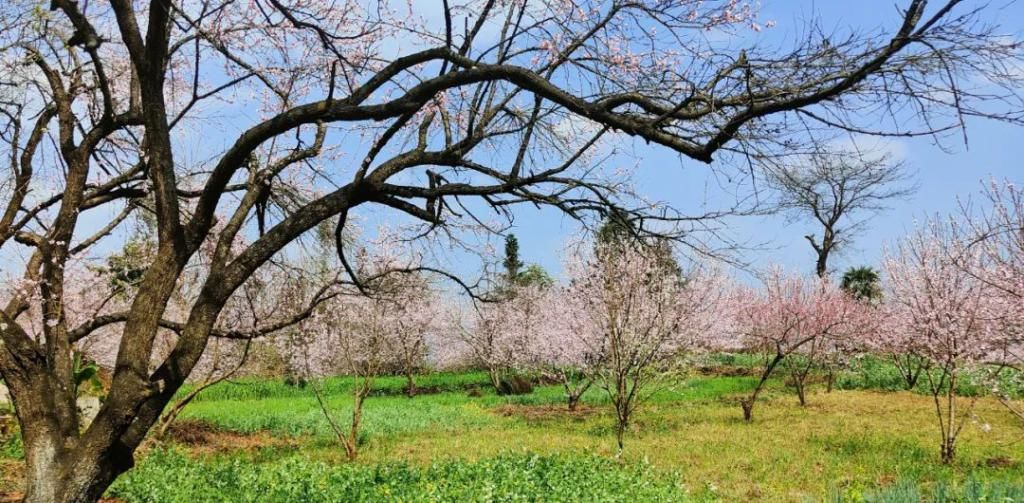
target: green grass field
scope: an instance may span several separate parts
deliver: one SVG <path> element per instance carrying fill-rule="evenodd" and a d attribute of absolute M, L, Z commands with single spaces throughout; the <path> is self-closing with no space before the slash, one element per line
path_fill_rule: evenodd
<path fill-rule="evenodd" d="M 773 381 L 751 424 L 744 423 L 736 397 L 754 385 L 753 377 L 694 376 L 664 387 L 645 404 L 627 437 L 625 455 L 616 457 L 612 413 L 602 390 L 591 389 L 578 412 L 567 412 L 559 386 L 542 386 L 529 395 L 501 397 L 488 390 L 484 373 L 425 375 L 419 384 L 436 392 L 409 398 L 402 395 L 402 378 L 381 378 L 365 407 L 359 460 L 347 462 L 310 390 L 272 380 L 251 380 L 217 385 L 188 407 L 169 439 L 142 453 L 138 467 L 115 483 L 108 496 L 124 502 L 203 501 L 918 501 L 1024 501 L 1024 426 L 991 398 L 981 397 L 962 434 L 956 463 L 948 467 L 938 462 L 939 440 L 931 397 L 918 392 L 882 390 L 865 384 L 868 373 L 844 375 L 837 391 L 814 390 L 807 407 L 800 407 L 781 381 Z M 351 378 L 333 378 L 324 384 L 328 402 L 342 425 L 349 418 Z M 15 468 L 21 447 L 15 437 L 0 444 L 0 467 Z M 480 389 L 480 396 L 470 396 L 466 389 Z"/>

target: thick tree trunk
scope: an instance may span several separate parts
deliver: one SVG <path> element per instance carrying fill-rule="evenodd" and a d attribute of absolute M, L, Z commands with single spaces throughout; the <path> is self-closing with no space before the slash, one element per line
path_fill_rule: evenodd
<path fill-rule="evenodd" d="M 15 408 L 20 427 L 25 455 L 25 502 L 32 503 L 92 502 L 98 500 L 116 477 L 131 466 L 131 455 L 116 457 L 111 455 L 112 449 L 108 446 L 104 449 L 85 443 L 79 434 L 77 412 L 69 389 L 57 386 L 53 374 L 40 362 L 22 362 L 28 369 L 8 369 L 4 374 Z"/>
<path fill-rule="evenodd" d="M 90 503 L 98 500 L 118 475 L 122 474 L 133 466 L 133 458 L 131 448 L 121 445 L 97 445 L 84 442 L 83 437 L 76 435 L 63 435 L 44 425 L 54 422 L 45 420 L 35 425 L 22 423 L 22 432 L 26 461 L 26 490 L 24 502 L 29 503 Z"/>
<path fill-rule="evenodd" d="M 64 489 L 62 482 L 63 470 L 59 460 L 64 454 L 55 435 L 51 435 L 46 432 L 38 432 L 30 434 L 31 430 L 22 429 L 27 471 L 25 475 L 25 503 L 59 501 Z"/>
<path fill-rule="evenodd" d="M 29 471 L 26 475 L 27 489 L 24 502 L 29 503 L 92 503 L 100 499 L 118 475 L 127 471 L 130 465 L 120 465 L 107 456 L 99 455 L 92 459 L 83 452 L 71 455 L 64 451 L 64 460 L 53 458 L 51 454 L 62 456 L 51 445 L 44 442 L 34 442 L 25 446 L 27 456 L 30 451 L 34 453 L 32 461 L 28 462 Z"/>
<path fill-rule="evenodd" d="M 134 421 L 122 434 L 107 436 L 113 430 L 110 415 L 125 416 L 133 412 L 117 406 L 102 411 L 91 428 L 82 434 L 56 435 L 44 427 L 22 424 L 22 432 L 26 455 L 26 489 L 25 503 L 91 503 L 99 500 L 116 478 L 134 466 L 134 451 L 157 418 L 173 390 L 168 390 L 166 395 L 161 395 L 151 402 L 145 402 L 134 411 Z"/>
<path fill-rule="evenodd" d="M 5 369 L 4 376 L 10 388 L 25 447 L 26 483 L 25 501 L 29 503 L 90 503 L 98 500 L 118 476 L 127 471 L 134 465 L 134 452 L 180 385 L 181 375 L 162 365 L 151 378 L 128 374 L 122 376 L 115 393 L 110 394 L 92 423 L 85 431 L 79 431 L 76 408 L 65 405 L 74 401 L 60 395 L 69 391 L 58 385 L 46 367 L 32 362 L 20 362 L 29 369 Z M 152 385 L 157 381 L 165 386 L 158 390 Z M 188 360 L 189 369 L 194 362 Z"/>

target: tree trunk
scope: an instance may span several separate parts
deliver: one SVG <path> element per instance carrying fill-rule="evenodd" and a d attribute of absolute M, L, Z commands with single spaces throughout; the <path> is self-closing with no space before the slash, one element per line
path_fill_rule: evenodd
<path fill-rule="evenodd" d="M 588 378 L 580 382 L 579 386 L 574 386 L 570 378 L 566 375 L 562 373 L 561 378 L 567 401 L 568 410 L 572 412 L 576 411 L 582 397 L 593 383 L 593 380 Z"/>
<path fill-rule="evenodd" d="M 616 438 L 618 450 L 618 455 L 621 455 L 624 451 L 624 436 L 627 426 L 626 422 L 619 420 L 616 427 Z"/>
<path fill-rule="evenodd" d="M 946 437 L 940 447 L 941 451 L 941 459 L 942 463 L 947 464 L 952 464 L 955 458 L 955 438 L 950 438 Z"/>
<path fill-rule="evenodd" d="M 27 466 L 25 503 L 92 503 L 99 500 L 116 477 L 131 467 L 131 454 L 127 454 L 126 459 L 117 459 L 97 453 L 93 456 L 84 452 L 73 454 L 58 448 L 48 442 L 36 440 L 25 444 Z"/>
<path fill-rule="evenodd" d="M 905 389 L 912 390 L 916 385 L 923 369 L 924 365 L 912 354 L 908 353 L 903 355 L 893 353 L 892 358 L 895 365 L 900 372 L 904 380 Z"/>
<path fill-rule="evenodd" d="M 407 380 L 406 393 L 409 398 L 413 398 L 418 392 L 418 389 L 415 380 L 415 374 L 411 371 L 407 371 L 406 376 Z"/>
<path fill-rule="evenodd" d="M 69 422 L 62 417 L 76 411 L 62 412 L 65 400 L 53 398 L 63 390 L 49 384 L 50 376 L 45 370 L 37 370 L 27 383 L 13 372 L 5 374 L 12 393 L 24 443 L 26 472 L 25 476 L 26 490 L 24 501 L 28 503 L 91 503 L 99 500 L 116 478 L 134 466 L 133 453 L 158 418 L 167 402 L 177 389 L 179 383 L 166 379 L 168 387 L 142 401 L 134 399 L 144 393 L 141 386 L 138 393 L 125 392 L 123 397 L 109 397 L 93 422 L 83 433 L 77 430 L 77 418 Z M 129 418 L 131 422 L 125 423 L 124 418 Z"/>
<path fill-rule="evenodd" d="M 823 254 L 819 254 L 819 258 L 816 262 L 816 266 L 815 270 L 817 277 L 824 278 L 827 274 L 827 253 Z"/>
<path fill-rule="evenodd" d="M 797 394 L 799 403 L 801 407 L 805 407 L 807 403 L 806 397 L 807 393 L 807 380 L 810 374 L 810 367 L 811 363 L 809 360 L 806 368 L 800 368 L 798 363 L 791 375 L 793 380 L 793 384 Z"/>
<path fill-rule="evenodd" d="M 367 383 L 365 386 L 357 389 L 354 397 L 352 417 L 348 435 L 344 443 L 348 460 L 353 462 L 358 456 L 358 435 L 361 422 L 363 404 L 365 399 L 369 392 L 370 387 Z"/>
<path fill-rule="evenodd" d="M 741 407 L 743 411 L 743 415 L 744 421 L 748 422 L 752 422 L 752 415 L 754 403 L 754 398 L 745 398 L 740 400 Z"/>
<path fill-rule="evenodd" d="M 778 351 L 766 367 L 761 376 L 761 378 L 749 397 L 742 399 L 740 402 L 743 412 L 744 420 L 748 422 L 752 421 L 752 413 L 757 397 L 773 371 L 777 365 L 781 362 L 785 355 Z"/>
<path fill-rule="evenodd" d="M 500 389 L 500 378 L 499 371 L 495 368 L 489 368 L 488 371 L 489 378 L 494 389 L 497 391 Z"/>
<path fill-rule="evenodd" d="M 825 225 L 824 234 L 820 245 L 816 244 L 811 236 L 806 237 L 809 239 L 817 254 L 815 270 L 816 274 L 819 278 L 825 279 L 828 273 L 827 263 L 831 250 L 835 244 L 835 233 L 831 225 Z"/>
<path fill-rule="evenodd" d="M 797 393 L 799 405 L 804 408 L 807 404 L 806 399 L 806 390 L 803 378 L 798 378 L 794 380 Z"/>
<path fill-rule="evenodd" d="M 4 374 L 19 422 L 25 456 L 25 502 L 36 503 L 94 502 L 99 499 L 116 477 L 133 465 L 131 448 L 108 444 L 79 434 L 77 412 L 70 389 L 58 386 L 53 374 L 41 365 L 28 371 L 9 371 Z M 24 362 L 29 366 L 38 362 Z"/>

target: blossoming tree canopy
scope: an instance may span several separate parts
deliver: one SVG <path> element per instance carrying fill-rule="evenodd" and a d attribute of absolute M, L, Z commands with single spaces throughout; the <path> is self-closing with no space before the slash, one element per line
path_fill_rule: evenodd
<path fill-rule="evenodd" d="M 699 342 L 711 325 L 717 311 L 720 284 L 717 271 L 698 267 L 683 271 L 664 245 L 640 241 L 598 243 L 593 254 L 577 254 L 569 264 L 570 283 L 564 292 L 564 304 L 574 313 L 560 334 L 573 340 L 560 344 L 577 350 L 575 360 L 584 364 L 581 368 L 591 373 L 609 396 L 616 410 L 618 447 L 623 450 L 623 437 L 635 410 L 650 394 L 661 376 L 680 366 L 689 355 L 701 348 Z M 571 386 L 567 386 L 570 408 L 574 402 Z"/>
<path fill-rule="evenodd" d="M 925 223 L 886 257 L 885 265 L 892 308 L 888 313 L 903 328 L 893 336 L 905 349 L 925 359 L 927 368 L 923 374 L 929 390 L 935 398 L 936 410 L 941 436 L 941 458 L 948 463 L 954 459 L 957 437 L 970 415 L 976 398 L 957 397 L 957 386 L 965 370 L 1002 356 L 1004 340 L 993 315 L 990 288 L 971 272 L 981 260 L 980 248 L 966 246 L 960 223 L 951 219 L 935 219 Z M 964 399 L 969 405 L 962 412 L 957 405 Z"/>
<path fill-rule="evenodd" d="M 703 34 L 708 29 L 760 29 L 756 11 L 740 0 L 532 2 L 440 1 L 431 20 L 403 3 L 293 0 L 168 0 L 99 2 L 12 0 L 0 3 L 0 143 L 7 168 L 0 220 L 0 251 L 14 259 L 4 273 L 19 278 L 0 311 L 0 373 L 10 387 L 25 445 L 26 499 L 31 502 L 95 501 L 133 462 L 133 453 L 187 377 L 200 362 L 211 338 L 247 338 L 273 332 L 274 323 L 239 332 L 217 327 L 236 292 L 263 268 L 292 255 L 301 239 L 334 235 L 344 282 L 358 283 L 345 232 L 360 213 L 386 214 L 410 224 L 409 241 L 457 240 L 474 229 L 492 229 L 478 213 L 485 207 L 507 218 L 518 204 L 548 205 L 577 218 L 613 212 L 660 223 L 664 234 L 676 238 L 701 228 L 701 220 L 639 200 L 603 162 L 608 144 L 631 136 L 705 163 L 731 155 L 770 156 L 809 147 L 829 131 L 846 130 L 874 134 L 927 134 L 958 126 L 965 115 L 1017 120 L 1012 113 L 990 112 L 984 104 L 1012 100 L 1014 79 L 1001 70 L 1017 56 L 1018 44 L 959 1 L 904 0 L 889 33 L 874 31 L 831 40 L 815 30 L 786 50 L 751 46 L 742 51 L 713 45 Z M 75 260 L 100 257 L 123 244 L 121 230 L 142 220 L 153 225 L 152 248 L 125 302 L 94 322 L 74 323 L 69 270 Z M 90 426 L 82 431 L 74 403 L 72 346 L 94 330 L 119 330 L 110 393 Z M 190 263 L 204 269 L 179 313 L 172 307 Z M 463 282 L 441 262 L 418 266 L 420 270 Z M 905 110 L 878 117 L 847 113 L 854 110 Z M 169 328 L 176 334 L 164 352 L 159 334 Z"/>
<path fill-rule="evenodd" d="M 987 298 L 991 304 L 991 314 L 1004 340 L 1002 362 L 1015 365 L 1024 359 L 1024 350 L 1021 346 L 1021 337 L 1024 333 L 1024 189 L 1008 181 L 993 181 L 987 183 L 975 207 L 966 204 L 961 217 L 964 222 L 968 251 L 967 258 L 977 255 L 977 260 L 960 260 L 960 265 L 988 288 Z"/>
<path fill-rule="evenodd" d="M 851 345 L 871 328 L 863 322 L 870 317 L 870 307 L 857 301 L 828 279 L 818 278 L 811 279 L 797 274 L 787 273 L 776 267 L 768 270 L 762 289 L 740 286 L 734 290 L 729 301 L 729 310 L 733 319 L 732 327 L 745 350 L 764 355 L 764 366 L 759 383 L 748 398 L 742 402 L 745 420 L 752 420 L 752 409 L 761 390 L 778 365 L 794 354 L 800 354 L 809 360 L 817 359 L 823 353 L 844 345 Z"/>

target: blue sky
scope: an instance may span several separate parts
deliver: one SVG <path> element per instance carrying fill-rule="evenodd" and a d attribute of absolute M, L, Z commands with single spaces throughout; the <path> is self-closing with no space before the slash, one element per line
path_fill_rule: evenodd
<path fill-rule="evenodd" d="M 959 197 L 969 197 L 981 188 L 981 181 L 992 177 L 1024 183 L 1023 149 L 1024 131 L 1021 127 L 985 120 L 973 120 L 968 123 L 968 146 L 958 136 L 945 139 L 939 147 L 932 138 L 886 140 L 875 145 L 903 158 L 911 170 L 916 172 L 919 190 L 906 200 L 892 202 L 890 209 L 874 217 L 857 237 L 855 245 L 830 260 L 830 267 L 837 271 L 853 265 L 878 265 L 884 246 L 913 228 L 915 221 L 934 214 L 956 212 Z M 764 0 L 761 11 L 761 21 L 773 20 L 778 24 L 766 33 L 758 36 L 767 40 L 784 40 L 797 32 L 809 17 L 818 17 L 826 30 L 857 28 L 869 32 L 882 28 L 891 33 L 898 20 L 895 6 L 908 3 L 889 0 L 829 1 Z M 714 186 L 711 176 L 714 168 L 679 156 L 662 148 L 638 146 L 633 159 L 621 159 L 626 163 L 639 162 L 635 183 L 644 195 L 680 208 L 695 208 L 705 203 L 711 206 L 729 201 L 712 191 L 705 197 L 705 186 Z M 757 268 L 773 263 L 809 273 L 813 272 L 814 254 L 803 236 L 814 230 L 813 226 L 790 222 L 783 216 L 737 218 L 730 221 L 728 232 L 737 241 L 763 245 L 743 252 L 743 258 Z M 568 234 L 577 227 L 553 211 L 519 210 L 513 231 L 518 235 L 524 260 L 539 263 L 553 273 L 560 270 L 560 251 Z M 989 5 L 1007 34 L 1024 35 L 1024 4 L 998 1 Z M 966 1 L 963 8 L 972 8 L 982 2 Z"/>

